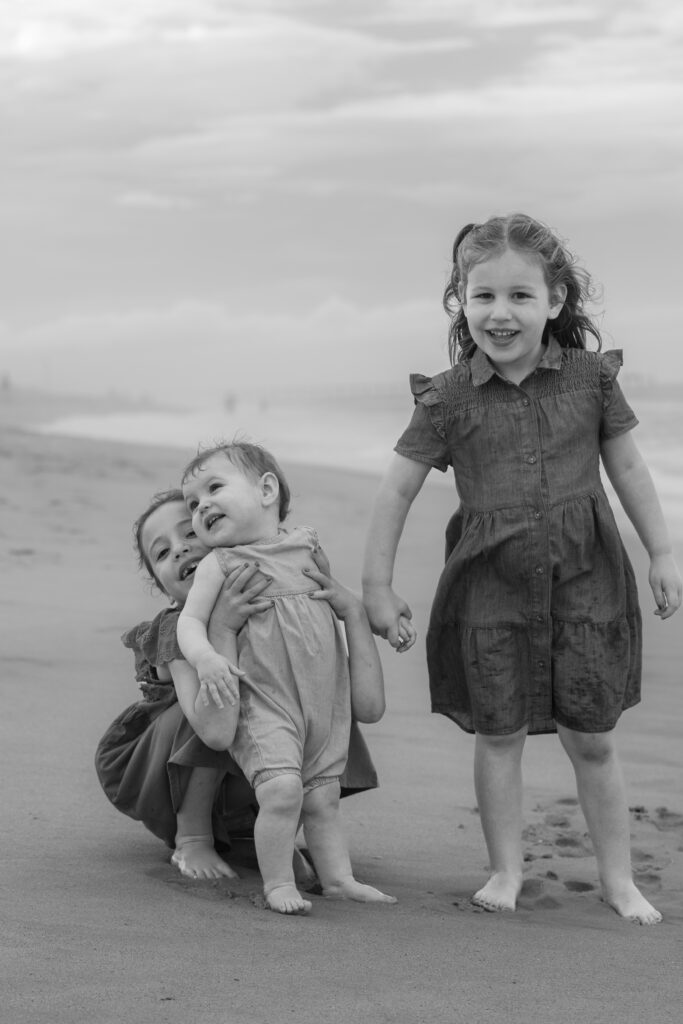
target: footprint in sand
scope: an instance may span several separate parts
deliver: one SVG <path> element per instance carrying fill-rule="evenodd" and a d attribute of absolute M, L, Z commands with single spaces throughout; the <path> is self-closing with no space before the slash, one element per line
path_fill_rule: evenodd
<path fill-rule="evenodd" d="M 594 891 L 596 887 L 592 884 L 584 881 L 571 879 L 564 882 L 564 886 L 568 891 L 581 893 L 582 892 L 587 892 Z"/>
<path fill-rule="evenodd" d="M 150 869 L 146 874 L 191 896 L 198 899 L 217 902 L 229 900 L 248 899 L 254 902 L 252 898 L 255 894 L 246 883 L 238 879 L 220 879 L 194 880 L 186 878 L 175 869 L 170 867 Z"/>

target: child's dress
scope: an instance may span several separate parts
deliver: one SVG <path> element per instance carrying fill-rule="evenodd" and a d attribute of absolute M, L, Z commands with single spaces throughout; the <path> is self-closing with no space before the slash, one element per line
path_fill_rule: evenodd
<path fill-rule="evenodd" d="M 118 810 L 143 824 L 170 847 L 175 846 L 176 816 L 184 798 L 191 770 L 196 767 L 223 767 L 226 773 L 213 807 L 213 832 L 218 845 L 229 849 L 230 838 L 251 836 L 258 809 L 255 795 L 229 753 L 213 751 L 201 742 L 182 713 L 172 682 L 158 681 L 156 666 L 183 659 L 176 637 L 178 610 L 165 609 L 151 622 L 143 622 L 123 635 L 123 644 L 134 652 L 136 674 L 144 698 L 124 710 L 109 727 L 97 747 L 95 765 L 99 780 L 107 797 Z M 347 768 L 341 780 L 343 796 L 373 788 L 378 785 L 375 769 L 358 726 L 353 722 Z"/>
<path fill-rule="evenodd" d="M 513 733 L 527 723 L 530 733 L 552 732 L 558 723 L 578 731 L 597 732 L 612 729 L 622 711 L 640 700 L 641 624 L 634 576 L 600 478 L 600 443 L 633 428 L 638 422 L 616 383 L 622 353 L 562 349 L 552 336 L 538 368 L 518 386 L 500 377 L 479 348 L 470 359 L 433 378 L 413 375 L 410 382 L 417 406 L 413 418 L 394 450 L 402 455 L 443 470 L 452 465 L 460 504 L 447 529 L 447 561 L 434 598 L 427 639 L 432 709 L 449 716 L 465 730 L 491 734 Z"/>
<path fill-rule="evenodd" d="M 267 595 L 274 607 L 249 618 L 238 634 L 238 663 L 245 676 L 240 682 L 240 718 L 231 752 L 253 786 L 283 772 L 300 774 L 305 789 L 338 779 L 346 764 L 351 718 L 350 687 L 347 653 L 334 612 L 327 601 L 312 600 L 309 595 L 320 588 L 301 570 L 316 567 L 311 556 L 319 544 L 314 529 L 300 526 L 290 531 L 281 530 L 275 538 L 248 545 L 213 550 L 225 575 L 240 563 L 258 561 L 261 572 L 272 577 Z"/>

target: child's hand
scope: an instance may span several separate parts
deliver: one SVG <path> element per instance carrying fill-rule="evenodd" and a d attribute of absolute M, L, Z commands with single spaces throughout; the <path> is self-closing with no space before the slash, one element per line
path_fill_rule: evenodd
<path fill-rule="evenodd" d="M 260 572 L 258 563 L 244 563 L 231 571 L 227 576 L 212 612 L 210 622 L 210 638 L 213 642 L 214 638 L 227 631 L 238 632 L 250 616 L 272 607 L 272 601 L 261 597 L 270 585 L 272 578 Z"/>
<path fill-rule="evenodd" d="M 681 605 L 683 589 L 681 577 L 674 559 L 671 553 L 652 557 L 650 567 L 649 580 L 657 606 L 656 615 L 663 619 L 669 618 Z"/>
<path fill-rule="evenodd" d="M 364 603 L 373 632 L 386 639 L 398 653 L 403 653 L 413 646 L 417 637 L 417 633 L 411 621 L 412 613 L 406 602 L 396 594 L 389 585 L 374 585 L 365 588 Z"/>
<path fill-rule="evenodd" d="M 327 600 L 338 618 L 343 621 L 355 612 L 364 612 L 361 600 L 349 590 L 338 582 L 331 574 L 329 561 L 322 549 L 318 547 L 311 555 L 317 568 L 307 568 L 303 570 L 306 576 L 318 583 L 321 589 L 310 594 L 312 600 Z"/>
<path fill-rule="evenodd" d="M 244 673 L 222 656 L 214 652 L 202 656 L 196 665 L 196 669 L 200 684 L 200 697 L 205 706 L 209 705 L 210 697 L 219 708 L 224 708 L 223 700 L 233 707 L 239 700 L 238 679 L 243 677 Z"/>

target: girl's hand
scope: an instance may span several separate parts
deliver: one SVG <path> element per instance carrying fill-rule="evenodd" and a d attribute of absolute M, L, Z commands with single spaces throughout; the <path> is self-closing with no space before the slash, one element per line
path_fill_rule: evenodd
<path fill-rule="evenodd" d="M 244 677 L 244 673 L 218 653 L 212 652 L 201 657 L 196 666 L 196 670 L 200 684 L 200 697 L 205 706 L 209 705 L 211 699 L 220 708 L 224 707 L 224 700 L 233 707 L 239 700 L 238 679 Z"/>
<path fill-rule="evenodd" d="M 238 632 L 251 615 L 266 610 L 272 606 L 272 601 L 261 597 L 270 585 L 272 578 L 260 572 L 258 563 L 244 563 L 231 571 L 227 576 L 212 612 L 210 622 L 210 639 L 229 631 Z"/>
<path fill-rule="evenodd" d="M 671 553 L 652 557 L 650 566 L 649 580 L 657 606 L 655 614 L 663 619 L 670 618 L 681 605 L 683 590 L 683 586 L 677 566 Z"/>
<path fill-rule="evenodd" d="M 389 585 L 374 585 L 365 588 L 364 603 L 373 632 L 386 639 L 398 653 L 403 653 L 413 646 L 417 637 L 417 633 L 411 621 L 412 613 L 406 602 L 396 594 Z"/>
<path fill-rule="evenodd" d="M 330 605 L 338 618 L 343 621 L 355 612 L 363 612 L 362 600 L 338 582 L 331 574 L 329 561 L 322 549 L 318 546 L 312 554 L 316 569 L 305 568 L 303 571 L 306 576 L 318 583 L 321 589 L 310 594 L 312 600 L 326 600 Z"/>

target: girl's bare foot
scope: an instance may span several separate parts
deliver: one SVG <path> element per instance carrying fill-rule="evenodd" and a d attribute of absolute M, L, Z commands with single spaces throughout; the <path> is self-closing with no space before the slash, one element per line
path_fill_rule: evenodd
<path fill-rule="evenodd" d="M 337 884 L 325 887 L 322 892 L 326 897 L 334 899 L 348 899 L 363 902 L 375 902 L 396 903 L 397 899 L 371 886 L 362 883 L 351 877 L 343 880 Z"/>
<path fill-rule="evenodd" d="M 176 848 L 171 858 L 171 863 L 175 865 L 183 876 L 194 879 L 216 879 L 221 877 L 236 878 L 240 876 L 215 852 L 213 838 L 211 834 L 196 836 L 177 836 L 176 841 Z"/>
<path fill-rule="evenodd" d="M 516 910 L 516 900 L 521 888 L 521 877 L 517 874 L 511 874 L 501 871 L 493 874 L 485 885 L 472 896 L 471 901 L 474 905 L 478 906 L 490 912 L 495 912 L 507 910 L 512 911 Z"/>
<path fill-rule="evenodd" d="M 286 883 L 272 887 L 263 893 L 268 909 L 284 914 L 305 914 L 309 912 L 312 906 L 311 902 L 304 899 L 292 883 Z"/>
<path fill-rule="evenodd" d="M 629 921 L 643 925 L 656 924 L 662 922 L 662 914 L 648 902 L 632 881 L 609 893 L 606 887 L 603 893 L 603 900 L 617 912 L 620 916 Z"/>

